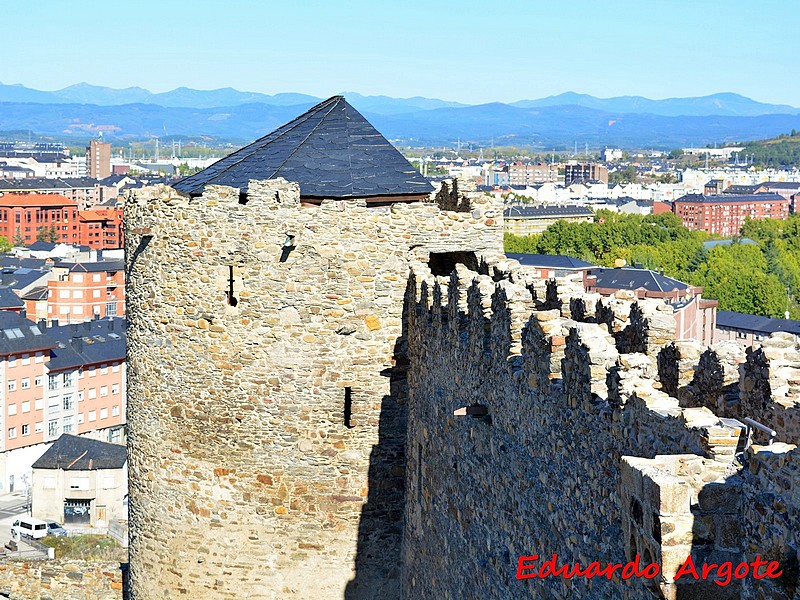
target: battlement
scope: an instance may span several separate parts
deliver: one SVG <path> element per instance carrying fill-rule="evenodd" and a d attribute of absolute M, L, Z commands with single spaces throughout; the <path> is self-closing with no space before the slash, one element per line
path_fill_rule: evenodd
<path fill-rule="evenodd" d="M 725 343 L 704 351 L 696 343 L 675 341 L 672 308 L 658 300 L 638 300 L 624 293 L 609 299 L 583 293 L 577 279 L 532 283 L 511 260 L 484 263 L 476 272 L 459 265 L 448 277 L 434 275 L 423 261 L 413 261 L 407 294 L 410 377 L 407 489 L 418 491 L 407 505 L 405 539 L 409 598 L 420 588 L 440 597 L 457 596 L 456 589 L 469 589 L 482 598 L 504 598 L 524 584 L 509 578 L 515 556 L 559 554 L 560 563 L 623 562 L 638 554 L 661 565 L 664 578 L 650 586 L 646 580 L 592 581 L 529 580 L 530 593 L 544 596 L 621 597 L 681 597 L 680 585 L 693 585 L 693 593 L 720 593 L 714 581 L 672 583 L 670 578 L 688 556 L 737 561 L 745 554 L 746 539 L 739 525 L 743 508 L 760 487 L 743 475 L 740 459 L 748 441 L 741 411 L 718 411 L 725 386 L 745 390 L 737 405 L 753 407 L 753 389 L 763 389 L 763 381 L 786 381 L 765 411 L 784 404 L 796 356 L 783 337 L 768 341 L 765 350 L 738 354 Z M 725 597 L 758 597 L 752 581 L 730 586 Z M 776 539 L 759 535 L 761 553 L 792 557 L 789 549 L 775 550 Z M 437 555 L 455 541 L 469 556 Z M 795 515 L 800 505 L 796 498 L 788 512 Z M 770 475 L 760 485 L 776 485 Z M 727 504 L 715 505 L 722 496 Z"/>

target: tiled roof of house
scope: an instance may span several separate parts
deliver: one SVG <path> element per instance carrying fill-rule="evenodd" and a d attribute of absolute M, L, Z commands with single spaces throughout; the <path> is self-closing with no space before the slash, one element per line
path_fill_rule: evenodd
<path fill-rule="evenodd" d="M 509 219 L 541 218 L 550 217 L 590 217 L 594 216 L 594 212 L 589 208 L 582 206 L 569 205 L 563 206 L 544 205 L 544 206 L 509 207 L 504 210 L 504 218 Z"/>
<path fill-rule="evenodd" d="M 687 194 L 674 201 L 680 203 L 722 203 L 745 202 L 768 202 L 773 201 L 788 202 L 785 198 L 776 193 L 742 194 L 733 194 L 726 193 L 715 195 L 693 194 Z"/>
<path fill-rule="evenodd" d="M 199 194 L 207 184 L 226 185 L 245 191 L 250 180 L 262 180 L 280 177 L 299 183 L 302 198 L 359 198 L 429 194 L 433 191 L 432 185 L 359 113 L 341 96 L 335 96 L 317 105 L 291 122 L 201 171 L 172 184 L 175 189 L 189 194 Z"/>
<path fill-rule="evenodd" d="M 85 437 L 80 437 L 67 434 L 62 434 L 42 456 L 32 464 L 32 469 L 47 469 L 79 471 L 105 469 L 122 469 L 127 461 L 127 449 L 125 445 L 108 443 Z"/>

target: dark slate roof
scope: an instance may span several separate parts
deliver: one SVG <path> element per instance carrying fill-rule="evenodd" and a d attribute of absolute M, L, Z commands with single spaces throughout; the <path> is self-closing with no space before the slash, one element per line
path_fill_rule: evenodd
<path fill-rule="evenodd" d="M 588 268 L 592 268 L 594 265 L 588 262 L 568 256 L 564 255 L 527 254 L 515 253 L 506 253 L 507 257 L 518 261 L 521 265 L 526 266 L 561 269 L 571 269 L 575 270 Z"/>
<path fill-rule="evenodd" d="M 551 206 L 542 206 L 510 207 L 504 210 L 504 218 L 524 218 L 567 217 L 587 217 L 594 216 L 594 212 L 587 207 L 570 205 L 564 206 Z"/>
<path fill-rule="evenodd" d="M 207 184 L 224 185 L 246 190 L 249 180 L 263 180 L 281 177 L 299 183 L 302 197 L 317 198 L 363 198 L 381 196 L 429 194 L 434 188 L 372 125 L 341 96 L 335 96 L 312 108 L 302 115 L 271 133 L 195 174 L 180 180 L 173 185 L 174 189 L 187 193 L 200 194 Z"/>
<path fill-rule="evenodd" d="M 769 189 L 782 189 L 795 190 L 800 189 L 800 182 L 764 182 L 763 186 Z"/>
<path fill-rule="evenodd" d="M 21 268 L 32 269 L 41 269 L 47 266 L 47 259 L 26 258 L 22 258 L 10 253 L 0 253 L 0 267 L 5 268 L 13 268 L 17 269 Z"/>
<path fill-rule="evenodd" d="M 630 268 L 598 268 L 590 270 L 588 274 L 596 276 L 594 287 L 603 289 L 632 290 L 643 289 L 654 292 L 670 292 L 676 290 L 685 290 L 689 288 L 688 284 L 660 274 L 651 270 Z"/>
<path fill-rule="evenodd" d="M 108 443 L 85 437 L 80 437 L 67 434 L 62 434 L 42 456 L 32 464 L 32 469 L 58 469 L 76 471 L 107 469 L 122 469 L 127 461 L 127 449 L 125 445 Z"/>
<path fill-rule="evenodd" d="M 728 311 L 717 310 L 716 328 L 724 328 L 750 331 L 767 335 L 771 333 L 781 331 L 791 333 L 796 335 L 800 335 L 800 321 L 786 319 L 772 318 Z"/>
<path fill-rule="evenodd" d="M 723 191 L 723 193 L 728 194 L 737 194 L 741 195 L 754 194 L 765 185 L 763 184 L 754 184 L 750 185 L 736 184 L 730 186 Z"/>
<path fill-rule="evenodd" d="M 48 297 L 48 288 L 45 286 L 38 286 L 33 288 L 21 297 L 26 300 L 46 300 Z"/>
<path fill-rule="evenodd" d="M 703 203 L 720 203 L 743 202 L 758 202 L 781 201 L 786 201 L 786 199 L 776 193 L 742 194 L 727 194 L 723 193 L 718 195 L 688 194 L 679 198 L 674 202 Z"/>
<path fill-rule="evenodd" d="M 36 241 L 28 246 L 28 249 L 34 251 L 52 251 L 56 247 L 56 243 L 40 241 Z"/>
<path fill-rule="evenodd" d="M 110 318 L 81 323 L 55 326 L 48 328 L 46 333 L 57 343 L 51 352 L 47 366 L 50 371 L 57 371 L 76 368 L 85 365 L 107 363 L 124 360 L 126 356 L 126 320 L 122 318 Z"/>
<path fill-rule="evenodd" d="M 25 307 L 24 303 L 10 288 L 6 287 L 7 288 L 0 288 L 0 310 L 11 309 L 20 309 Z"/>
<path fill-rule="evenodd" d="M 87 272 L 120 271 L 124 269 L 124 261 L 119 258 L 114 260 L 110 260 L 91 262 L 85 262 L 63 261 L 56 263 L 55 266 L 59 268 L 68 268 L 70 272 Z"/>
<path fill-rule="evenodd" d="M 6 311 L 0 311 L 0 355 L 16 354 L 57 347 L 57 342 L 37 325 L 16 312 Z"/>

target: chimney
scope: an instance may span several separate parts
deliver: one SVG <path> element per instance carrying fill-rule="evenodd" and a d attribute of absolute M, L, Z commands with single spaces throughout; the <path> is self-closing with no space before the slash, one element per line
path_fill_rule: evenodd
<path fill-rule="evenodd" d="M 79 353 L 82 353 L 83 349 L 83 338 L 81 337 L 72 337 L 71 340 L 71 344 L 74 350 Z"/>
<path fill-rule="evenodd" d="M 84 330 L 88 332 L 91 331 L 92 325 L 91 321 L 86 321 L 82 324 L 84 325 Z"/>
<path fill-rule="evenodd" d="M 72 330 L 75 332 L 79 331 L 78 330 L 78 323 L 72 323 Z"/>
<path fill-rule="evenodd" d="M 114 331 L 114 320 L 113 318 L 109 318 L 108 325 L 108 331 L 110 332 Z"/>
<path fill-rule="evenodd" d="M 47 320 L 43 318 L 38 320 L 38 325 L 40 330 L 42 331 L 46 331 L 47 327 Z"/>

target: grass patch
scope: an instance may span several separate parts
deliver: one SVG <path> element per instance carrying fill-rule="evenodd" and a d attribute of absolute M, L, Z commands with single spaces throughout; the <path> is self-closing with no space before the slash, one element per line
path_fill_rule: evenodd
<path fill-rule="evenodd" d="M 40 540 L 44 544 L 55 549 L 55 558 L 114 561 L 127 562 L 127 549 L 123 548 L 112 537 L 100 535 L 79 535 L 66 537 L 48 536 Z"/>

